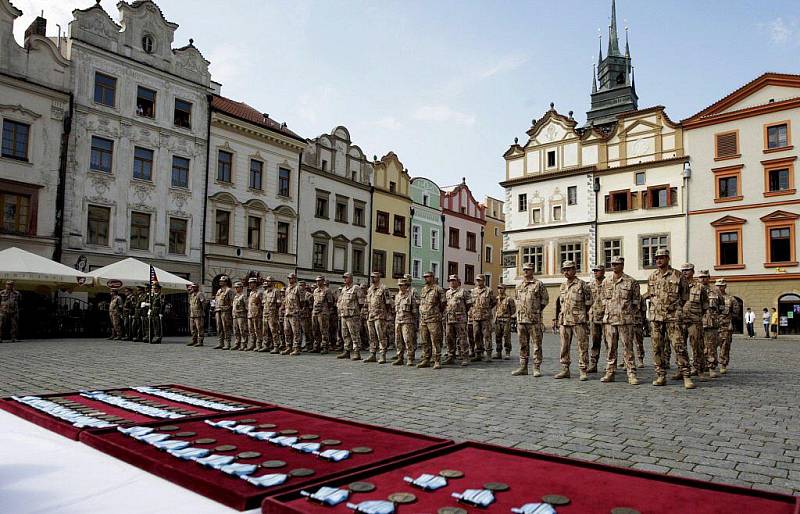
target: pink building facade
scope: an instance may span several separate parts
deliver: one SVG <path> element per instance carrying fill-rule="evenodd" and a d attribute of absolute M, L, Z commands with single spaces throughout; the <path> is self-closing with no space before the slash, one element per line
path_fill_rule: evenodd
<path fill-rule="evenodd" d="M 443 262 L 445 281 L 450 274 L 457 274 L 465 287 L 470 288 L 475 285 L 475 277 L 483 274 L 481 257 L 483 245 L 485 221 L 485 207 L 474 198 L 471 191 L 462 177 L 462 182 L 455 186 L 442 188 L 441 195 L 441 205 L 444 217 L 444 232 L 443 237 L 444 249 Z"/>

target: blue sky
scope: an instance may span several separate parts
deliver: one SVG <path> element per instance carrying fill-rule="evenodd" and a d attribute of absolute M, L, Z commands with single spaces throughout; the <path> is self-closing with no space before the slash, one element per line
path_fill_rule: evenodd
<path fill-rule="evenodd" d="M 168 20 L 179 23 L 174 46 L 184 45 L 190 37 L 210 62 L 214 79 L 223 83 L 223 95 L 249 103 L 306 137 L 314 137 L 341 124 L 349 128 L 354 141 L 370 156 L 394 150 L 413 176 L 424 175 L 445 187 L 465 177 L 478 199 L 488 194 L 502 199 L 503 153 L 516 136 L 524 143 L 531 118 L 542 116 L 551 101 L 562 114 L 572 110 L 582 124 L 589 105 L 592 67 L 598 52 L 598 29 L 602 30 L 605 53 L 611 0 L 507 1 L 438 1 L 160 0 L 159 4 Z M 673 121 L 685 118 L 765 71 L 800 73 L 800 0 L 757 1 L 753 0 L 619 0 L 616 7 L 620 34 L 628 25 L 640 107 L 664 104 Z M 71 9 L 90 6 L 95 0 L 11 0 L 26 13 L 17 27 L 18 40 L 34 15 L 44 8 L 51 34 L 69 21 Z M 117 19 L 116 0 L 102 0 L 103 7 Z"/>

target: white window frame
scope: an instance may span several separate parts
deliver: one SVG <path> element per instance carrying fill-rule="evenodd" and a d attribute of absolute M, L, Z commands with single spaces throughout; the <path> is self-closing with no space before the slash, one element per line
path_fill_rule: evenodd
<path fill-rule="evenodd" d="M 412 224 L 411 234 L 411 238 L 412 246 L 416 248 L 422 248 L 422 234 L 420 225 Z"/>
<path fill-rule="evenodd" d="M 421 279 L 422 271 L 421 272 L 422 267 L 422 263 L 421 259 L 414 258 L 416 259 L 412 259 L 412 279 Z"/>
<path fill-rule="evenodd" d="M 490 273 L 484 273 L 484 278 L 485 286 L 489 288 L 493 287 L 492 286 L 492 274 Z"/>
<path fill-rule="evenodd" d="M 431 261 L 430 270 L 431 272 L 434 276 L 434 278 L 438 278 L 439 274 L 440 263 L 437 261 Z"/>
<path fill-rule="evenodd" d="M 431 249 L 435 251 L 439 251 L 440 241 L 439 234 L 440 234 L 439 230 L 435 228 L 431 228 Z"/>

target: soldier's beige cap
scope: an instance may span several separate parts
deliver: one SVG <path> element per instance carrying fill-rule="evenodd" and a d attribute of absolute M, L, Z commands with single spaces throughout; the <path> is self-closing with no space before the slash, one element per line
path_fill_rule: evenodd
<path fill-rule="evenodd" d="M 505 289 L 506 287 L 506 285 L 502 283 L 497 286 L 499 290 L 500 289 Z"/>
<path fill-rule="evenodd" d="M 602 265 L 598 264 L 591 268 L 592 271 L 604 271 L 605 269 L 606 268 Z"/>
<path fill-rule="evenodd" d="M 449 276 L 448 281 L 458 281 L 459 279 L 457 275 L 454 274 Z"/>
<path fill-rule="evenodd" d="M 403 278 L 403 279 L 398 280 L 398 285 L 401 286 L 407 286 L 409 285 L 409 281 L 407 279 Z"/>
<path fill-rule="evenodd" d="M 248 279 L 248 283 L 257 283 L 258 281 L 259 280 L 255 277 L 251 277 Z"/>
<path fill-rule="evenodd" d="M 715 281 L 715 285 L 718 286 L 726 286 L 727 284 L 726 280 L 724 278 L 720 278 Z"/>
<path fill-rule="evenodd" d="M 322 276 L 317 276 L 315 279 L 315 281 L 319 282 L 320 281 L 325 281 L 325 278 Z"/>
<path fill-rule="evenodd" d="M 352 274 L 350 272 L 346 272 L 341 276 L 344 278 L 352 278 Z"/>
<path fill-rule="evenodd" d="M 379 278 L 381 277 L 381 273 L 378 271 L 374 271 L 369 275 L 372 277 Z"/>
<path fill-rule="evenodd" d="M 694 270 L 695 268 L 694 264 L 690 263 L 685 263 L 680 267 L 681 271 L 685 271 Z"/>
<path fill-rule="evenodd" d="M 235 288 L 243 288 L 243 283 L 239 281 L 237 281 L 234 285 Z"/>
<path fill-rule="evenodd" d="M 412 276 L 411 275 L 406 273 L 406 274 L 403 275 L 403 278 L 409 281 L 412 280 Z"/>
<path fill-rule="evenodd" d="M 562 262 L 561 269 L 564 270 L 571 268 L 575 268 L 576 266 L 573 260 L 566 260 Z"/>
<path fill-rule="evenodd" d="M 659 248 L 656 252 L 654 256 L 655 257 L 670 257 L 670 253 L 668 249 L 664 248 Z"/>
<path fill-rule="evenodd" d="M 485 281 L 485 277 L 483 275 L 479 275 L 475 277 L 476 282 L 477 281 L 483 282 Z"/>
<path fill-rule="evenodd" d="M 292 272 L 287 275 L 287 278 L 295 278 L 297 277 L 296 273 Z"/>
<path fill-rule="evenodd" d="M 192 283 L 189 285 L 193 288 L 199 287 L 197 283 Z M 128 290 L 130 290 L 130 288 L 125 288 Z"/>
<path fill-rule="evenodd" d="M 6 285 L 15 285 L 15 281 L 13 280 L 7 280 L 6 283 Z"/>
<path fill-rule="evenodd" d="M 527 263 L 523 265 L 522 268 L 523 271 L 528 270 L 534 270 L 534 267 L 532 263 Z"/>
<path fill-rule="evenodd" d="M 706 277 L 710 277 L 710 275 L 709 270 L 700 270 L 698 273 L 698 277 L 701 278 Z"/>
<path fill-rule="evenodd" d="M 423 277 L 428 277 L 428 276 L 432 277 L 434 276 L 432 272 L 430 271 L 428 271 L 423 274 Z"/>
<path fill-rule="evenodd" d="M 624 257 L 618 255 L 614 257 L 613 257 L 611 261 L 611 264 L 623 264 L 626 262 L 625 261 Z"/>

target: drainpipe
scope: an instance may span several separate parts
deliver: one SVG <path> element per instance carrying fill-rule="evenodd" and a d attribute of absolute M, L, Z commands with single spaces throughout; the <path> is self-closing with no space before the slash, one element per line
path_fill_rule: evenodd
<path fill-rule="evenodd" d="M 441 252 L 440 275 L 439 280 L 440 280 L 439 284 L 442 288 L 444 283 L 443 279 L 445 271 L 447 264 L 445 260 L 445 249 L 444 240 L 445 236 L 444 232 L 445 226 L 445 216 L 443 212 L 440 216 L 441 222 L 442 223 L 441 227 L 440 244 L 442 249 Z"/>
<path fill-rule="evenodd" d="M 207 153 L 205 175 L 204 193 L 203 200 L 202 230 L 201 241 L 201 274 L 199 283 L 202 285 L 205 279 L 206 263 L 206 234 L 209 181 L 211 138 L 210 132 L 212 113 L 212 95 L 207 95 Z"/>
<path fill-rule="evenodd" d="M 64 118 L 63 123 L 60 157 L 58 174 L 59 176 L 57 187 L 55 225 L 54 229 L 56 237 L 56 243 L 54 251 L 53 260 L 57 262 L 61 262 L 63 247 L 64 213 L 67 165 L 68 157 L 69 139 L 71 132 L 74 103 L 74 97 L 72 93 L 69 94 L 69 109 Z"/>
<path fill-rule="evenodd" d="M 684 187 L 683 192 L 685 209 L 684 216 L 684 228 L 686 245 L 685 248 L 685 262 L 689 262 L 689 254 L 690 256 L 689 247 L 690 243 L 689 230 L 689 198 L 690 200 L 689 191 L 690 181 L 692 170 L 689 162 L 687 161 L 684 165 L 684 169 L 682 174 Z"/>
<path fill-rule="evenodd" d="M 299 252 L 299 230 L 300 208 L 300 189 L 302 161 L 303 154 L 303 150 L 301 150 L 298 159 L 298 176 L 296 181 L 297 183 L 297 191 L 296 195 L 297 201 L 297 215 L 295 225 L 296 238 L 295 245 L 295 265 L 294 272 L 296 275 L 298 271 L 297 260 Z"/>
<path fill-rule="evenodd" d="M 415 211 L 413 204 L 409 206 L 409 221 L 409 228 L 408 259 L 409 273 L 413 273 L 412 252 L 412 245 L 413 223 L 413 219 Z M 420 236 L 422 239 L 422 233 L 420 227 Z M 412 285 L 414 278 L 412 274 Z"/>
<path fill-rule="evenodd" d="M 593 177 L 593 191 L 595 195 L 595 202 L 594 223 L 593 221 L 595 235 L 594 242 L 594 255 L 595 265 L 599 264 L 599 260 L 598 249 L 599 245 L 598 222 L 599 200 L 600 185 L 600 181 L 599 177 Z"/>
<path fill-rule="evenodd" d="M 368 236 L 368 257 L 367 255 L 368 268 L 364 271 L 368 275 L 372 272 L 373 268 L 373 261 L 372 238 L 372 217 L 374 197 L 374 186 L 370 184 L 369 188 L 370 196 L 368 220 L 367 230 Z"/>

